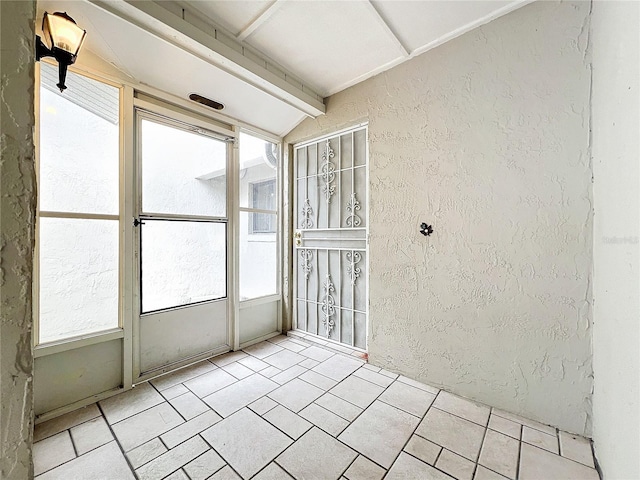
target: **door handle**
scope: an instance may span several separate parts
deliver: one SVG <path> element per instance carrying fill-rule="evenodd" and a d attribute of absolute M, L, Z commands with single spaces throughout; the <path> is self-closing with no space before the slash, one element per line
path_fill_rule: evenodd
<path fill-rule="evenodd" d="M 296 246 L 300 246 L 302 243 L 301 236 L 302 238 L 302 232 L 298 230 L 294 234 L 294 238 Z"/>

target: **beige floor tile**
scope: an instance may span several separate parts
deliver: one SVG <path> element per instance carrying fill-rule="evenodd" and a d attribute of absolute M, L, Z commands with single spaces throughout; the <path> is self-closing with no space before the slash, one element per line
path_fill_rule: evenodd
<path fill-rule="evenodd" d="M 522 435 L 522 441 L 557 454 L 559 453 L 558 438 L 554 435 L 550 435 L 535 429 L 533 429 L 527 426 L 523 426 Z"/>
<path fill-rule="evenodd" d="M 341 441 L 385 468 L 389 468 L 398 454 L 404 446 L 419 422 L 419 418 L 377 400 L 359 416 L 338 438 Z"/>
<path fill-rule="evenodd" d="M 479 463 L 488 468 L 509 478 L 514 479 L 516 478 L 518 458 L 519 454 L 519 442 L 511 437 L 492 430 L 487 430 L 479 458 Z"/>
<path fill-rule="evenodd" d="M 316 399 L 315 403 L 349 421 L 353 421 L 356 417 L 362 413 L 363 409 L 352 404 L 330 393 L 327 393 Z"/>
<path fill-rule="evenodd" d="M 310 369 L 318 365 L 320 362 L 315 360 L 311 358 L 307 358 L 307 359 L 301 362 L 300 363 L 299 365 L 307 369 Z"/>
<path fill-rule="evenodd" d="M 334 355 L 334 356 L 324 361 L 311 370 L 314 371 L 325 376 L 337 381 L 341 381 L 363 365 L 364 363 L 354 358 L 348 358 L 341 355 Z"/>
<path fill-rule="evenodd" d="M 274 461 L 266 467 L 257 474 L 252 480 L 293 480 L 291 476 L 286 472 L 278 465 Z"/>
<path fill-rule="evenodd" d="M 278 344 L 284 341 L 288 341 L 292 338 L 290 337 L 283 333 L 284 334 L 277 335 L 268 339 L 267 341 L 276 344 Z"/>
<path fill-rule="evenodd" d="M 365 408 L 371 404 L 384 390 L 384 388 L 357 377 L 350 376 L 344 380 L 328 392 L 361 408 Z"/>
<path fill-rule="evenodd" d="M 165 477 L 190 462 L 195 458 L 201 455 L 210 448 L 200 436 L 196 436 L 191 439 L 177 446 L 136 470 L 139 480 L 157 480 Z"/>
<path fill-rule="evenodd" d="M 160 391 L 162 391 L 178 384 L 183 383 L 191 379 L 215 369 L 219 367 L 206 360 L 204 360 L 195 364 L 161 376 L 149 381 Z"/>
<path fill-rule="evenodd" d="M 187 388 L 200 398 L 203 398 L 223 388 L 236 382 L 238 380 L 228 373 L 221 369 L 216 369 L 216 370 L 209 372 L 187 381 L 184 384 Z"/>
<path fill-rule="evenodd" d="M 403 452 L 402 452 L 396 460 L 386 476 L 384 480 L 415 480 L 419 479 L 440 480 L 452 480 L 452 478 L 421 461 Z"/>
<path fill-rule="evenodd" d="M 312 403 L 303 409 L 299 414 L 304 418 L 323 430 L 333 436 L 338 436 L 349 424 L 349 422 L 320 406 L 314 403 Z"/>
<path fill-rule="evenodd" d="M 167 403 L 163 403 L 150 409 L 128 418 L 112 426 L 114 432 L 120 444 L 126 452 L 166 432 L 185 422 L 176 411 Z"/>
<path fill-rule="evenodd" d="M 37 475 L 50 470 L 76 457 L 75 451 L 68 431 L 67 430 L 33 444 L 33 452 L 34 474 Z"/>
<path fill-rule="evenodd" d="M 353 373 L 353 375 L 385 388 L 389 386 L 394 380 L 389 377 L 369 370 L 364 368 L 360 368 Z"/>
<path fill-rule="evenodd" d="M 190 480 L 186 473 L 181 469 L 177 470 L 177 471 L 166 477 L 162 480 Z"/>
<path fill-rule="evenodd" d="M 364 368 L 372 371 L 376 373 L 379 373 L 382 369 L 379 367 L 377 367 L 368 363 L 365 363 L 362 368 Z"/>
<path fill-rule="evenodd" d="M 291 367 L 272 377 L 271 376 L 271 380 L 281 385 L 286 383 L 304 373 L 308 370 L 298 365 L 295 365 Z"/>
<path fill-rule="evenodd" d="M 300 354 L 316 361 L 322 362 L 326 360 L 335 355 L 334 353 L 327 350 L 323 348 L 316 346 L 311 346 L 300 352 Z"/>
<path fill-rule="evenodd" d="M 277 368 L 272 366 L 267 366 L 269 367 L 265 369 L 260 371 L 261 375 L 267 378 L 271 378 L 276 375 L 282 372 L 281 371 L 281 370 Z"/>
<path fill-rule="evenodd" d="M 278 384 L 258 374 L 253 375 L 226 387 L 202 399 L 221 416 L 226 417 L 255 401 L 278 387 Z"/>
<path fill-rule="evenodd" d="M 459 480 L 472 480 L 475 468 L 475 463 L 448 450 L 443 449 L 436 463 L 436 467 Z"/>
<path fill-rule="evenodd" d="M 525 425 L 531 428 L 541 431 L 550 435 L 554 435 L 557 433 L 555 428 L 523 417 L 518 415 L 512 414 L 496 408 L 491 411 L 494 414 L 520 424 Z"/>
<path fill-rule="evenodd" d="M 281 405 L 278 405 L 262 416 L 265 419 L 295 440 L 301 436 L 312 427 L 311 423 L 300 416 L 297 415 Z"/>
<path fill-rule="evenodd" d="M 475 473 L 474 480 L 504 480 L 507 478 L 499 474 L 480 465 L 478 465 Z"/>
<path fill-rule="evenodd" d="M 379 400 L 412 414 L 421 417 L 425 414 L 435 398 L 435 395 L 412 386 L 399 382 L 394 382 L 380 395 Z"/>
<path fill-rule="evenodd" d="M 381 480 L 386 472 L 386 470 L 372 462 L 364 456 L 359 455 L 346 471 L 344 477 L 350 480 Z"/>
<path fill-rule="evenodd" d="M 441 391 L 433 402 L 433 406 L 442 410 L 453 414 L 483 426 L 486 426 L 489 418 L 490 408 L 484 405 L 479 404 L 467 399 L 457 396 L 445 391 Z"/>
<path fill-rule="evenodd" d="M 440 391 L 439 389 L 417 381 L 407 377 L 400 375 L 397 380 L 401 382 L 415 387 L 433 394 L 436 395 Z"/>
<path fill-rule="evenodd" d="M 173 448 L 179 444 L 203 431 L 220 421 L 221 417 L 209 409 L 208 411 L 196 417 L 163 434 L 160 438 L 169 448 Z"/>
<path fill-rule="evenodd" d="M 263 358 L 263 361 L 281 370 L 285 370 L 305 360 L 305 357 L 289 350 L 282 350 L 267 357 Z"/>
<path fill-rule="evenodd" d="M 247 367 L 256 372 L 259 372 L 269 367 L 269 364 L 252 356 L 248 355 L 237 362 Z"/>
<path fill-rule="evenodd" d="M 202 433 L 202 437 L 244 478 L 250 478 L 263 468 L 292 443 L 291 439 L 247 408 L 243 409 L 237 412 Z"/>
<path fill-rule="evenodd" d="M 484 428 L 474 423 L 440 410 L 431 407 L 416 431 L 417 434 L 460 455 L 470 460 L 475 461 L 479 453 L 484 435 Z"/>
<path fill-rule="evenodd" d="M 232 468 L 227 465 L 212 476 L 207 480 L 242 480 L 241 477 L 236 474 Z"/>
<path fill-rule="evenodd" d="M 168 450 L 158 437 L 156 437 L 148 442 L 126 453 L 126 455 L 133 468 L 136 469 L 163 454 Z"/>
<path fill-rule="evenodd" d="M 573 460 L 593 468 L 594 466 L 593 455 L 590 441 L 586 438 L 575 435 L 562 431 L 560 431 L 560 448 L 562 456 Z"/>
<path fill-rule="evenodd" d="M 417 435 L 413 435 L 405 447 L 404 450 L 414 456 L 426 463 L 434 465 L 442 449 L 443 448 Z"/>
<path fill-rule="evenodd" d="M 522 427 L 520 424 L 512 421 L 493 414 L 491 414 L 489 422 L 489 428 L 514 438 L 520 440 Z"/>
<path fill-rule="evenodd" d="M 278 343 L 278 346 L 280 346 L 284 348 L 297 353 L 307 348 L 306 346 L 290 340 L 287 340 L 282 342 Z"/>
<path fill-rule="evenodd" d="M 216 365 L 216 366 L 221 367 L 232 363 L 248 357 L 247 353 L 243 351 L 236 351 L 234 352 L 229 352 L 222 355 L 216 356 L 209 359 L 209 361 Z"/>
<path fill-rule="evenodd" d="M 148 409 L 165 401 L 165 399 L 150 384 L 145 382 L 136 386 L 132 389 L 99 402 L 101 408 L 107 421 L 112 425 L 124 419 L 132 416 L 140 412 Z"/>
<path fill-rule="evenodd" d="M 82 408 L 45 422 L 36 425 L 34 429 L 34 437 L 33 441 L 36 442 L 56 434 L 97 417 L 102 416 L 96 404 L 92 404 L 83 408 Z"/>
<path fill-rule="evenodd" d="M 167 400 L 170 400 L 190 391 L 182 384 L 178 384 L 161 391 L 162 396 Z"/>
<path fill-rule="evenodd" d="M 277 463 L 297 479 L 316 480 L 337 480 L 357 456 L 355 452 L 315 426 L 304 435 L 276 459 Z"/>
<path fill-rule="evenodd" d="M 103 417 L 99 417 L 74 427 L 70 431 L 78 455 L 82 455 L 87 452 L 114 440 L 113 436 L 108 426 Z"/>
<path fill-rule="evenodd" d="M 226 465 L 225 461 L 217 454 L 214 450 L 210 449 L 184 466 L 183 469 L 187 473 L 190 480 L 205 480 Z"/>
<path fill-rule="evenodd" d="M 263 415 L 278 405 L 276 402 L 265 396 L 248 405 L 249 408 L 259 415 Z"/>
<path fill-rule="evenodd" d="M 300 375 L 300 379 L 326 391 L 334 387 L 338 382 L 325 376 L 310 370 Z"/>
<path fill-rule="evenodd" d="M 379 372 L 380 374 L 388 377 L 393 379 L 394 380 L 398 379 L 399 375 L 397 374 L 384 369 L 381 369 Z"/>
<path fill-rule="evenodd" d="M 283 348 L 269 342 L 262 342 L 243 349 L 247 353 L 259 359 L 263 359 L 267 357 L 283 350 Z"/>
<path fill-rule="evenodd" d="M 168 401 L 187 421 L 209 410 L 209 407 L 193 393 L 189 392 Z"/>
<path fill-rule="evenodd" d="M 268 396 L 272 399 L 288 408 L 294 412 L 298 412 L 323 394 L 324 391 L 299 379 L 294 380 L 269 393 Z"/>
<path fill-rule="evenodd" d="M 311 343 L 306 341 L 307 340 L 302 337 L 291 336 L 287 339 L 302 346 L 307 347 L 311 346 Z"/>
<path fill-rule="evenodd" d="M 70 461 L 38 477 L 38 480 L 73 480 L 77 479 L 88 480 L 105 480 L 105 478 L 123 480 L 136 480 L 116 442 L 114 441 L 100 447 Z M 108 477 L 105 477 L 105 472 L 108 472 Z"/>
<path fill-rule="evenodd" d="M 599 476 L 596 470 L 571 460 L 527 444 L 523 443 L 521 447 L 519 478 L 521 480 L 599 480 Z"/>
<path fill-rule="evenodd" d="M 221 369 L 222 369 L 236 378 L 240 380 L 249 376 L 255 372 L 253 370 L 243 365 L 238 362 L 233 362 L 229 364 L 222 366 Z"/>

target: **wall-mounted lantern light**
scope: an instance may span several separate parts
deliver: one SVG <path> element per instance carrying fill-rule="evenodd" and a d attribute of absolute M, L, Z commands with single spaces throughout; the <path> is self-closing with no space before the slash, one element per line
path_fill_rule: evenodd
<path fill-rule="evenodd" d="M 77 26 L 76 22 L 69 16 L 65 13 L 60 12 L 56 12 L 52 14 L 45 12 L 43 20 L 42 30 L 46 41 L 50 46 L 49 48 L 38 35 L 36 38 L 36 61 L 38 61 L 43 57 L 51 56 L 55 58 L 59 65 L 59 82 L 57 86 L 62 93 L 66 89 L 65 82 L 67 70 L 68 66 L 74 63 L 86 36 L 86 31 Z"/>

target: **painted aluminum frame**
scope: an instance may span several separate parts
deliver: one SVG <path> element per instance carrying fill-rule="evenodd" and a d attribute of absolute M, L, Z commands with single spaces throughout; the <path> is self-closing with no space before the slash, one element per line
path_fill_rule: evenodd
<path fill-rule="evenodd" d="M 364 352 L 368 352 L 369 314 L 369 272 L 370 258 L 369 254 L 370 224 L 369 209 L 370 201 L 370 189 L 369 174 L 370 170 L 369 149 L 368 122 L 361 122 L 355 125 L 305 140 L 292 145 L 293 155 L 292 195 L 293 199 L 292 232 L 296 232 L 297 228 L 300 209 L 297 192 L 298 186 L 298 150 L 333 138 L 337 138 L 347 133 L 354 133 L 361 130 L 365 130 L 365 166 L 360 168 L 364 168 L 366 189 L 365 195 L 367 208 L 365 213 L 366 221 L 366 227 L 345 228 L 333 229 L 326 228 L 310 229 L 319 232 L 330 230 L 365 230 L 365 238 L 366 268 L 365 301 L 367 309 L 366 314 L 366 346 L 364 350 L 349 344 L 352 349 Z M 291 263 L 293 267 L 293 278 L 291 294 L 291 305 L 293 313 L 291 329 L 319 337 L 324 341 L 340 345 L 344 344 L 328 338 L 318 336 L 297 328 L 298 306 L 297 292 L 298 272 L 298 258 L 295 237 L 291 247 Z M 343 248 L 337 247 L 330 250 L 345 251 L 352 251 L 352 248 Z M 318 250 L 318 247 L 305 246 L 304 249 Z M 327 250 L 323 246 L 319 249 Z M 352 338 L 354 344 L 356 339 Z"/>

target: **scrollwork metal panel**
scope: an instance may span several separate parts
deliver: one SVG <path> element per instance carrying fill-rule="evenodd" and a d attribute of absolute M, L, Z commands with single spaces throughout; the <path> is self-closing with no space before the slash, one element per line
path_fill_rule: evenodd
<path fill-rule="evenodd" d="M 297 229 L 293 247 L 298 251 L 296 273 L 296 324 L 298 329 L 358 349 L 366 349 L 367 311 L 367 209 L 366 128 L 361 127 L 295 148 L 297 168 L 295 222 Z"/>

